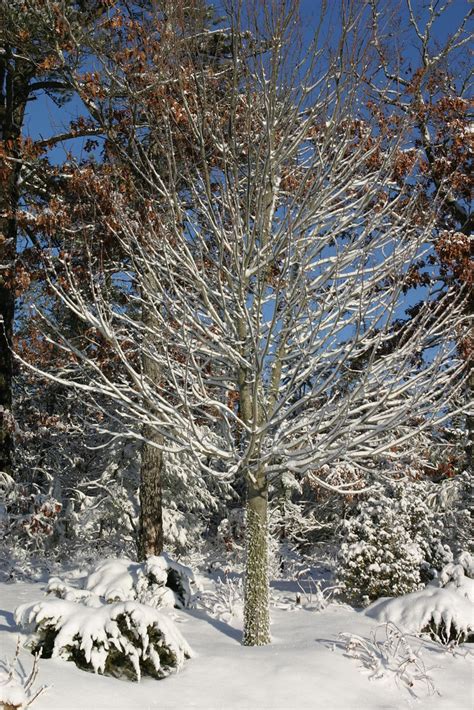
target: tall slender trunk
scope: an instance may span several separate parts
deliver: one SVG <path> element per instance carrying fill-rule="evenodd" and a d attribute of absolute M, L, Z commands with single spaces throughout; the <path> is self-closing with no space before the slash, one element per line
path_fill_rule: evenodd
<path fill-rule="evenodd" d="M 268 561 L 268 487 L 265 474 L 257 474 L 255 482 L 249 479 L 247 492 L 246 523 L 247 545 L 246 556 L 244 626 L 243 644 L 250 646 L 260 646 L 270 643 L 269 586 Z"/>
<path fill-rule="evenodd" d="M 12 354 L 12 343 L 15 299 L 14 298 L 14 291 L 10 282 L 12 278 L 11 273 L 14 265 L 16 240 L 10 242 L 12 229 L 8 229 L 10 221 L 0 217 L 0 471 L 11 474 L 13 470 L 13 461 L 14 443 L 13 439 L 12 390 L 13 369 Z M 4 202 L 0 199 L 0 211 L 4 212 Z"/>
<path fill-rule="evenodd" d="M 19 144 L 28 94 L 30 75 L 22 59 L 13 59 L 11 49 L 8 45 L 3 45 L 0 57 L 0 244 L 0 470 L 11 474 L 13 470 L 14 441 L 13 436 L 13 397 L 12 393 L 13 375 L 13 328 L 15 313 L 15 266 L 17 246 L 17 225 L 16 216 L 19 200 L 18 182 L 20 167 L 21 148 Z"/>
<path fill-rule="evenodd" d="M 163 453 L 149 442 L 161 443 L 161 439 L 151 427 L 145 425 L 143 435 L 148 441 L 143 442 L 140 475 L 140 512 L 138 546 L 138 559 L 143 560 L 152 555 L 159 555 L 163 550 L 162 492 L 161 477 Z"/>
<path fill-rule="evenodd" d="M 469 366 L 469 373 L 467 382 L 466 393 L 467 406 L 470 408 L 466 416 L 466 421 L 467 439 L 465 449 L 467 468 L 468 471 L 473 472 L 474 446 L 474 415 L 473 411 L 474 393 L 474 358 L 472 354 L 468 354 L 467 357 L 470 357 Z M 472 322 L 474 311 L 474 296 L 472 292 L 468 303 L 467 312 Z"/>
<path fill-rule="evenodd" d="M 145 439 L 142 449 L 140 476 L 140 512 L 138 542 L 138 559 L 143 560 L 152 555 L 158 555 L 162 553 L 164 544 L 162 506 L 162 478 L 163 456 L 162 451 L 153 444 L 162 445 L 163 438 L 152 426 L 145 425 L 142 432 Z M 144 353 L 142 359 L 143 377 L 152 385 L 158 383 L 161 377 L 160 367 L 154 358 Z M 143 322 L 153 330 L 153 315 L 148 306 L 143 306 Z"/>
<path fill-rule="evenodd" d="M 248 468 L 246 474 L 247 499 L 246 504 L 246 560 L 244 594 L 244 620 L 243 645 L 257 646 L 270 644 L 269 584 L 268 563 L 268 486 L 265 469 L 259 463 L 260 448 L 258 442 L 254 441 L 250 445 Z M 239 370 L 239 405 L 241 418 L 247 424 L 259 422 L 259 413 L 254 391 L 255 383 L 246 368 Z M 242 321 L 239 325 L 239 334 L 245 342 L 246 326 Z"/>

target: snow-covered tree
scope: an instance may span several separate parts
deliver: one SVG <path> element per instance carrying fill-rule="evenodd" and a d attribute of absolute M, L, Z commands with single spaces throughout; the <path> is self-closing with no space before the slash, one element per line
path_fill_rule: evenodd
<path fill-rule="evenodd" d="M 407 480 L 374 486 L 369 496 L 359 502 L 353 514 L 346 520 L 342 534 L 342 544 L 338 559 L 337 576 L 346 597 L 357 603 L 366 604 L 382 596 L 397 596 L 418 590 L 446 564 L 452 560 L 452 552 L 443 540 L 443 519 L 439 512 L 430 508 L 426 501 L 429 486 Z"/>
<path fill-rule="evenodd" d="M 28 0 L 0 0 L 0 291 L 0 470 L 9 474 L 14 473 L 14 378 L 12 348 L 15 320 L 21 316 L 17 301 L 33 277 L 27 258 L 21 265 L 18 256 L 29 245 L 20 239 L 22 228 L 19 218 L 20 207 L 31 202 L 48 200 L 57 175 L 48 162 L 48 150 L 62 140 L 87 134 L 88 130 L 71 129 L 57 132 L 52 125 L 50 133 L 40 139 L 31 135 L 26 119 L 37 98 L 48 96 L 60 107 L 72 96 L 73 88 L 68 80 L 71 72 L 82 62 L 81 44 L 83 36 L 92 30 L 94 22 L 105 10 L 104 4 L 93 0 L 87 3 L 68 0 L 60 5 L 49 0 L 39 3 Z M 71 34 L 76 39 L 71 43 Z"/>
<path fill-rule="evenodd" d="M 399 175 L 414 168 L 418 187 L 424 186 L 426 202 L 436 197 L 437 205 L 435 226 L 432 237 L 433 250 L 427 258 L 419 260 L 412 270 L 413 285 L 431 282 L 434 271 L 448 287 L 470 288 L 471 296 L 465 300 L 465 313 L 472 319 L 474 311 L 473 267 L 470 240 L 474 226 L 474 218 L 471 206 L 473 184 L 472 175 L 472 158 L 474 139 L 470 106 L 471 68 L 465 60 L 466 48 L 473 40 L 472 27 L 473 8 L 470 3 L 451 0 L 440 3 L 423 3 L 405 0 L 403 14 L 394 15 L 399 9 L 380 0 L 370 0 L 374 73 L 366 76 L 372 100 L 368 105 L 382 131 L 394 131 L 399 120 L 405 124 L 406 137 L 397 162 Z M 474 444 L 474 414 L 471 406 L 467 408 L 461 432 L 464 443 L 464 455 L 459 451 L 458 459 L 463 467 L 472 467 Z M 472 332 L 458 339 L 459 355 L 467 360 L 471 371 L 464 392 L 465 401 L 472 406 L 474 387 L 474 343 Z M 403 46 L 409 43 L 414 50 L 407 53 Z M 393 21 L 400 27 L 398 33 L 393 32 Z M 444 35 L 443 28 L 452 28 Z M 412 308 L 416 311 L 415 296 Z"/>
<path fill-rule="evenodd" d="M 101 260 L 91 250 L 87 284 L 75 276 L 71 254 L 51 256 L 50 287 L 88 327 L 92 343 L 95 336 L 106 342 L 121 365 L 116 371 L 99 367 L 90 348 L 81 347 L 57 332 L 57 341 L 84 368 L 82 377 L 73 381 L 67 371 L 47 373 L 54 379 L 111 400 L 131 437 L 144 437 L 133 426 L 138 420 L 164 438 L 152 444 L 164 452 L 186 451 L 201 459 L 201 467 L 217 477 L 241 477 L 247 487 L 247 545 L 244 644 L 261 645 L 270 642 L 268 591 L 268 485 L 289 472 L 296 480 L 306 477 L 329 489 L 348 493 L 357 488 L 356 483 L 333 485 L 317 471 L 336 460 L 355 467 L 447 416 L 445 411 L 462 386 L 467 364 L 454 358 L 455 345 L 447 334 L 463 330 L 463 289 L 432 304 L 429 296 L 400 338 L 394 324 L 406 305 L 405 287 L 433 224 L 430 210 L 420 215 L 416 189 L 392 179 L 399 145 L 372 131 L 357 108 L 357 70 L 364 71 L 363 42 L 355 16 L 347 16 L 334 52 L 323 53 L 317 45 L 296 60 L 297 4 L 256 5 L 244 12 L 238 2 L 227 18 L 232 39 L 231 57 L 221 66 L 221 75 L 189 57 L 188 78 L 177 84 L 175 103 L 164 107 L 161 154 L 168 154 L 167 170 L 158 171 L 152 150 L 140 156 L 140 171 L 145 178 L 147 210 L 136 208 L 144 183 L 121 190 L 111 183 L 114 211 L 105 215 L 102 225 L 116 239 L 127 258 L 103 269 Z M 195 150 L 176 160 L 183 123 Z M 156 363 L 162 378 L 146 377 L 136 353 Z M 113 280 L 122 282 L 125 307 L 110 297 Z M 232 91 L 223 99 L 219 89 L 224 78 Z M 351 378 L 354 361 L 365 363 Z M 203 434 L 203 424 L 220 437 Z M 95 197 L 97 213 L 101 210 L 100 196 Z M 153 318 L 141 319 L 144 307 Z M 151 83 L 146 91 L 161 91 Z"/>

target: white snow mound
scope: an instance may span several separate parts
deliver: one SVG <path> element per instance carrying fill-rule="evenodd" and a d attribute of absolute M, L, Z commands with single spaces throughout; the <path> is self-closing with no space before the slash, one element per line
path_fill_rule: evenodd
<path fill-rule="evenodd" d="M 381 598 L 369 606 L 363 613 L 368 616 L 380 622 L 391 622 L 405 632 L 417 634 L 424 630 L 431 625 L 438 629 L 444 628 L 447 635 L 451 629 L 456 635 L 468 636 L 473 633 L 474 623 L 474 604 L 452 588 L 440 588 L 429 586 L 422 590 L 398 597 L 390 598 Z"/>
<path fill-rule="evenodd" d="M 11 678 L 11 676 L 3 671 L 0 671 L 0 708 L 5 706 L 15 708 L 21 708 L 26 707 L 28 700 L 27 695 L 22 685 L 18 682 Z"/>
<path fill-rule="evenodd" d="M 126 558 L 102 560 L 87 576 L 69 582 L 54 577 L 49 580 L 47 591 L 67 601 L 79 601 L 90 607 L 100 607 L 104 600 L 106 603 L 134 600 L 153 607 L 174 607 L 183 608 L 189 604 L 195 586 L 195 580 L 191 569 L 172 560 L 167 554 L 152 556 L 142 563 L 136 563 Z"/>

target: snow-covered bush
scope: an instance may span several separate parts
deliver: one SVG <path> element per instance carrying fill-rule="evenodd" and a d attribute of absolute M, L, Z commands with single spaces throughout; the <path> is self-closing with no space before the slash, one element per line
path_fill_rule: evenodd
<path fill-rule="evenodd" d="M 162 490 L 163 494 L 163 521 L 165 546 L 175 554 L 190 553 L 200 548 L 212 520 L 217 528 L 218 521 L 226 516 L 226 507 L 229 500 L 236 497 L 229 480 L 205 473 L 211 462 L 203 457 L 199 458 L 188 451 L 182 451 L 178 453 L 163 452 Z M 201 436 L 217 447 L 222 444 L 217 434 L 204 425 L 200 427 Z M 219 468 L 218 462 L 212 461 L 212 467 Z"/>
<path fill-rule="evenodd" d="M 454 563 L 447 564 L 430 584 L 441 589 L 452 590 L 465 599 L 471 606 L 471 623 L 466 623 L 462 629 L 455 625 L 448 626 L 442 618 L 441 623 L 430 622 L 429 628 L 424 630 L 429 632 L 438 641 L 450 645 L 465 641 L 474 641 L 473 625 L 474 621 L 474 558 L 467 552 L 462 552 Z"/>
<path fill-rule="evenodd" d="M 434 638 L 444 644 L 474 640 L 474 561 L 471 555 L 465 552 L 460 555 L 455 563 L 448 563 L 425 589 L 396 598 L 383 598 L 373 603 L 365 612 L 369 616 L 380 621 L 391 622 L 410 633 L 428 633 Z"/>
<path fill-rule="evenodd" d="M 47 686 L 42 686 L 38 689 L 33 689 L 38 673 L 38 656 L 34 657 L 33 665 L 30 673 L 26 676 L 19 661 L 20 643 L 20 637 L 18 637 L 18 642 L 13 660 L 9 663 L 1 662 L 0 667 L 0 710 L 25 710 L 30 707 L 33 703 L 47 688 Z"/>
<path fill-rule="evenodd" d="M 460 594 L 452 588 L 438 588 L 428 584 L 427 588 L 396 598 L 382 598 L 375 602 L 364 611 L 366 615 L 381 622 L 391 622 L 406 632 L 414 634 L 427 633 L 446 643 L 452 640 L 461 642 L 473 639 L 474 627 L 474 604 Z"/>
<path fill-rule="evenodd" d="M 8 538 L 18 540 L 20 544 L 36 551 L 44 549 L 53 534 L 60 513 L 62 509 L 62 503 L 54 497 L 50 485 L 47 492 L 43 492 L 34 484 L 21 484 L 4 472 L 0 472 L 0 542 Z"/>
<path fill-rule="evenodd" d="M 229 577 L 219 578 L 215 582 L 214 589 L 202 591 L 195 595 L 193 603 L 196 608 L 205 610 L 211 616 L 220 620 L 226 623 L 230 623 L 234 617 L 238 616 L 243 617 L 243 581 L 241 577 L 233 578 Z"/>
<path fill-rule="evenodd" d="M 61 599 L 47 599 L 40 602 L 19 606 L 15 613 L 16 623 L 27 630 L 32 630 L 33 634 L 28 643 L 33 653 L 40 653 L 43 658 L 57 657 L 74 662 L 79 668 L 106 675 L 138 680 L 145 674 L 160 679 L 182 668 L 185 659 L 192 657 L 192 651 L 173 622 L 161 612 L 148 606 L 131 601 L 114 604 L 106 604 L 96 608 Z"/>
<path fill-rule="evenodd" d="M 454 590 L 474 604 L 474 558 L 467 552 L 462 552 L 454 563 L 450 563 L 443 568 L 438 576 L 433 582 L 434 585 L 445 588 Z"/>
<path fill-rule="evenodd" d="M 90 606 L 98 606 L 104 603 L 133 600 L 152 607 L 175 607 L 182 608 L 188 606 L 196 584 L 191 569 L 172 560 L 167 554 L 152 556 L 142 563 L 135 563 L 128 559 L 110 559 L 102 561 L 85 576 L 68 582 L 55 577 L 50 580 L 47 587 L 48 592 L 68 601 L 80 601 Z"/>
<path fill-rule="evenodd" d="M 472 519 L 473 483 L 473 476 L 467 471 L 463 471 L 452 477 L 444 479 L 437 485 L 431 485 L 427 491 L 427 503 L 431 509 L 437 510 L 443 522 L 443 541 L 451 547 L 455 555 L 459 555 L 463 551 L 474 551 L 473 523 Z"/>
<path fill-rule="evenodd" d="M 342 543 L 337 562 L 336 576 L 346 598 L 355 603 L 365 605 L 379 597 L 403 595 L 418 590 L 446 564 L 452 560 L 452 554 L 448 546 L 442 543 L 443 525 L 441 517 L 425 503 L 426 491 L 423 485 L 415 482 L 399 481 L 373 487 L 370 495 L 358 502 L 353 515 L 346 520 L 342 535 Z"/>

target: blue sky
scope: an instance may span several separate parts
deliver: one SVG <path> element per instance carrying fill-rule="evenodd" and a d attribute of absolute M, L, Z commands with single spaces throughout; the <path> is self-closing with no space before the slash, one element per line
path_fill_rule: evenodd
<path fill-rule="evenodd" d="M 75 97 L 59 109 L 48 96 L 42 94 L 29 104 L 25 124 L 25 133 L 34 138 L 46 138 L 67 128 L 69 122 L 83 113 L 82 102 Z M 453 33 L 472 4 L 469 0 L 454 0 L 436 23 L 433 32 L 435 40 L 441 43 L 445 42 L 448 36 Z M 413 34 L 406 32 L 400 35 L 400 27 L 407 18 L 406 0 L 384 0 L 380 6 L 385 9 L 399 7 L 398 16 L 403 19 L 393 28 L 394 38 L 400 41 L 407 59 L 411 58 L 415 61 L 417 52 Z M 301 0 L 301 12 L 304 42 L 310 42 L 314 34 L 314 30 L 317 25 L 323 0 Z M 328 5 L 329 10 L 324 28 L 330 37 L 337 36 L 337 28 L 339 24 L 339 3 L 334 0 L 329 0 Z M 67 146 L 56 146 L 51 153 L 51 158 L 56 162 L 63 160 L 67 150 L 71 150 L 78 156 L 83 140 L 68 141 Z M 413 4 L 417 11 L 426 17 L 426 13 L 422 10 L 428 3 L 423 0 L 414 0 Z M 224 3 L 219 0 L 214 3 L 218 11 Z"/>
<path fill-rule="evenodd" d="M 69 123 L 85 112 L 81 101 L 76 97 L 60 108 L 46 94 L 42 94 L 29 104 L 25 124 L 25 133 L 35 138 L 47 138 L 57 133 L 67 130 Z M 466 0 L 454 0 L 443 16 L 442 21 L 435 25 L 435 39 L 442 43 L 449 35 L 453 33 L 471 4 Z M 311 42 L 319 19 L 319 13 L 321 6 L 321 0 L 302 0 L 301 9 L 303 36 L 305 42 Z M 62 162 L 69 150 L 76 158 L 81 158 L 81 149 L 86 139 L 76 139 L 63 145 L 57 145 L 49 154 L 50 159 L 58 163 Z M 324 29 L 333 39 L 337 36 L 338 14 L 335 1 L 329 0 L 330 11 Z M 397 38 L 403 46 L 407 58 L 413 57 L 414 62 L 416 58 L 415 44 L 413 36 L 408 33 L 401 35 L 398 27 L 393 27 L 394 33 L 398 32 Z M 402 22 L 407 19 L 407 13 L 405 0 L 400 2 Z M 398 5 L 397 0 L 384 0 L 384 7 L 392 7 Z M 413 0 L 417 8 L 422 8 L 424 3 L 420 0 Z M 413 297 L 410 293 L 408 300 L 408 305 Z M 420 297 L 420 289 L 416 296 Z"/>

